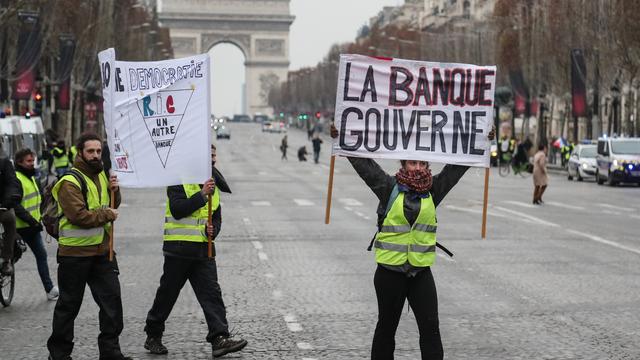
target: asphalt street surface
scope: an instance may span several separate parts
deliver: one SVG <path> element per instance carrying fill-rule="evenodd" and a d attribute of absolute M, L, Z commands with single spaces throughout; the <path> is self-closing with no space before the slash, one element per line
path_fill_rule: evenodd
<path fill-rule="evenodd" d="M 438 291 L 441 330 L 446 359 L 640 359 L 640 187 L 631 185 L 616 187 L 599 186 L 590 181 L 569 181 L 562 174 L 552 174 L 542 207 L 532 205 L 532 178 L 499 177 L 495 168 L 491 171 L 487 239 L 480 239 L 484 169 L 470 169 L 438 208 L 438 239 L 456 254 L 453 260 L 440 253 L 433 269 Z M 231 359 L 367 359 L 378 312 L 372 278 L 376 266 L 372 254 L 365 250 L 375 230 L 376 197 L 357 176 L 346 159 L 337 158 L 331 224 L 323 224 L 330 152 L 328 138 L 323 145 L 320 164 L 297 162 L 297 148 L 305 144 L 311 153 L 311 144 L 302 130 L 289 130 L 289 161 L 281 161 L 279 147 L 282 134 L 261 133 L 259 124 L 230 124 L 231 140 L 218 140 L 218 166 L 229 182 L 234 194 L 222 194 L 222 232 L 217 242 L 219 275 L 232 330 L 250 342 L 243 352 L 226 356 Z M 162 227 L 165 202 L 165 189 L 124 190 L 121 213 L 115 227 L 126 326 L 120 340 L 124 353 L 139 359 L 159 359 L 144 351 L 144 322 L 162 273 Z M 46 300 L 31 252 L 17 264 L 17 287 L 12 306 L 0 310 L 0 359 L 45 359 L 54 303 Z M 170 352 L 166 359 L 202 359 L 211 357 L 203 314 L 189 285 L 185 286 L 169 320 L 164 340 Z M 74 359 L 97 359 L 98 310 L 88 290 L 76 323 Z M 396 359 L 419 359 L 417 326 L 411 310 L 405 310 L 398 330 Z M 56 275 L 55 253 L 56 243 L 47 244 L 52 275 Z M 395 174 L 398 162 L 384 162 L 385 170 Z"/>

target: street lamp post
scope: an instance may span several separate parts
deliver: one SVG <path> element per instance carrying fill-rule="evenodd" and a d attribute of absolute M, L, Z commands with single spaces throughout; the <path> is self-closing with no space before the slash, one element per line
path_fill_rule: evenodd
<path fill-rule="evenodd" d="M 614 84 L 611 88 L 612 98 L 613 98 L 612 103 L 613 117 L 612 122 L 613 120 L 613 133 L 618 135 L 619 129 L 619 101 L 620 95 L 619 78 L 615 78 Z"/>

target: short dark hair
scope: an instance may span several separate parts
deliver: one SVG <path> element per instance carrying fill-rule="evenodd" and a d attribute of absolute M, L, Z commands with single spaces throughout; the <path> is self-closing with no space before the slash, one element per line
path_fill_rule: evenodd
<path fill-rule="evenodd" d="M 86 132 L 82 134 L 81 135 L 77 141 L 76 146 L 79 153 L 82 153 L 84 146 L 87 141 L 98 141 L 102 146 L 102 140 L 96 133 L 90 132 Z"/>
<path fill-rule="evenodd" d="M 28 148 L 23 148 L 15 153 L 14 158 L 14 163 L 17 163 L 22 161 L 26 157 L 29 155 L 35 156 L 35 152 Z"/>
<path fill-rule="evenodd" d="M 540 143 L 538 146 L 538 150 L 544 150 L 547 146 L 547 144 L 545 143 Z"/>

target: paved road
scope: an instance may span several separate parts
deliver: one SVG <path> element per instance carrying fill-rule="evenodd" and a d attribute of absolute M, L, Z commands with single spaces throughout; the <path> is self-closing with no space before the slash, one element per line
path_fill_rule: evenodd
<path fill-rule="evenodd" d="M 608 188 L 589 182 L 568 182 L 564 176 L 552 175 L 544 206 L 531 205 L 531 179 L 500 178 L 494 170 L 491 175 L 488 238 L 480 240 L 483 170 L 471 169 L 439 207 L 439 240 L 456 253 L 455 261 L 439 255 L 434 271 L 439 296 L 441 327 L 447 359 L 640 359 L 640 237 L 640 186 Z M 218 140 L 219 166 L 232 186 L 233 195 L 223 195 L 223 230 L 217 246 L 219 272 L 232 328 L 250 341 L 247 349 L 232 359 L 367 359 L 377 312 L 372 280 L 375 266 L 371 253 L 364 251 L 374 231 L 376 200 L 345 159 L 337 160 L 331 225 L 323 225 L 329 151 L 325 142 L 320 164 L 298 163 L 294 151 L 304 143 L 311 149 L 304 133 L 291 129 L 289 162 L 279 160 L 280 135 L 261 133 L 258 124 L 231 124 L 232 140 Z M 152 302 L 161 272 L 161 228 L 165 201 L 163 189 L 124 190 L 124 203 L 116 231 L 125 314 L 125 328 L 121 341 L 126 353 L 140 359 L 153 359 L 142 349 L 144 318 Z M 13 306 L 0 310 L 0 359 L 44 359 L 54 304 L 45 300 L 31 253 L 17 265 L 17 291 Z M 203 316 L 191 288 L 185 287 L 168 323 L 165 339 L 170 359 L 197 359 L 210 357 Z M 76 325 L 76 359 L 96 359 L 97 309 L 88 292 Z M 417 328 L 411 311 L 404 311 L 397 336 L 397 359 L 419 359 Z M 398 163 L 383 163 L 388 172 L 394 172 Z M 55 244 L 48 244 L 49 254 L 55 254 Z M 55 274 L 55 263 L 50 257 L 50 267 Z"/>

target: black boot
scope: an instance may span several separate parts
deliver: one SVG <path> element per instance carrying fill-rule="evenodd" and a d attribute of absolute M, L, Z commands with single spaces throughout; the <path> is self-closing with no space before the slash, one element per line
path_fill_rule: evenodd
<path fill-rule="evenodd" d="M 221 335 L 216 337 L 212 343 L 212 353 L 213 357 L 220 357 L 226 354 L 236 352 L 242 350 L 247 344 L 246 340 L 240 338 L 236 339 L 232 337 Z"/>
<path fill-rule="evenodd" d="M 163 355 L 168 353 L 168 349 L 162 344 L 161 337 L 154 337 L 148 336 L 145 342 L 144 347 L 145 349 L 149 350 L 151 354 L 154 354 Z"/>
<path fill-rule="evenodd" d="M 14 273 L 14 269 L 12 264 L 11 261 L 4 261 L 4 262 L 0 271 L 3 275 L 8 276 L 12 275 Z"/>

